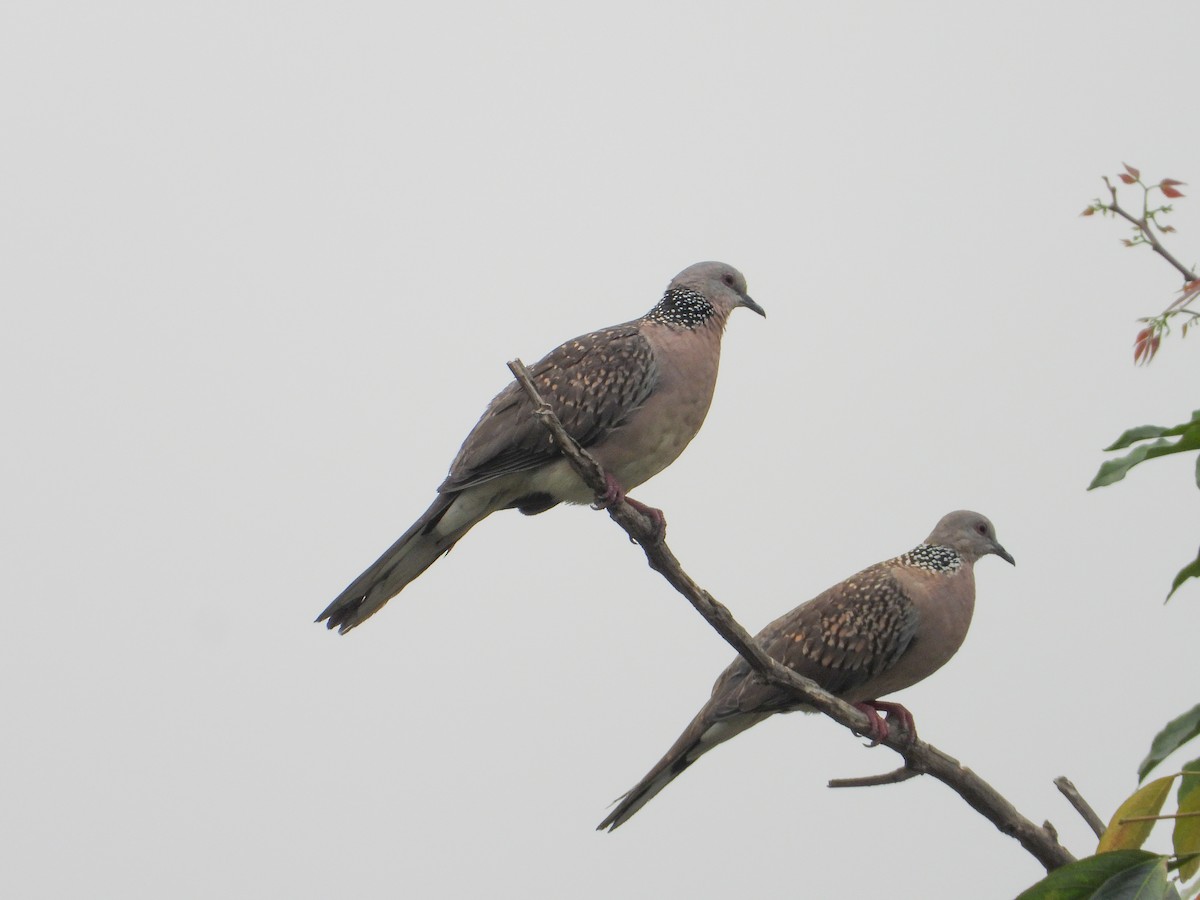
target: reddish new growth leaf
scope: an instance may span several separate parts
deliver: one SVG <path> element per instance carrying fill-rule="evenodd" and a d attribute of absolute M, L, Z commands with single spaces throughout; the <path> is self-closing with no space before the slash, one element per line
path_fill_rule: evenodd
<path fill-rule="evenodd" d="M 1173 301 L 1167 308 L 1168 312 L 1179 309 L 1186 305 L 1200 293 L 1200 279 L 1188 281 L 1180 291 L 1180 296 Z"/>
<path fill-rule="evenodd" d="M 1095 207 L 1089 207 L 1083 211 L 1080 215 L 1083 216 L 1090 216 L 1094 215 L 1095 211 Z"/>
<path fill-rule="evenodd" d="M 1184 195 L 1174 187 L 1163 183 L 1160 187 L 1165 196 L 1173 199 L 1183 197 Z"/>
<path fill-rule="evenodd" d="M 1160 344 L 1160 338 L 1152 327 L 1149 326 L 1139 331 L 1135 339 L 1135 353 L 1134 360 L 1135 364 L 1144 363 L 1148 364 L 1157 352 Z"/>
<path fill-rule="evenodd" d="M 1140 171 L 1128 164 L 1123 164 L 1126 171 L 1133 178 L 1125 183 L 1132 183 L 1140 178 Z M 1126 176 L 1122 175 L 1122 179 L 1124 180 Z"/>
<path fill-rule="evenodd" d="M 1184 185 L 1185 183 L 1174 179 L 1168 178 L 1164 178 L 1160 183 L 1161 186 L 1175 186 Z"/>
<path fill-rule="evenodd" d="M 1136 365 L 1141 359 L 1151 335 L 1151 328 L 1144 328 L 1135 335 L 1135 352 L 1134 361 Z"/>
<path fill-rule="evenodd" d="M 1124 184 L 1129 185 L 1136 183 L 1137 178 L 1128 174 L 1122 173 L 1118 176 Z"/>
<path fill-rule="evenodd" d="M 1158 226 L 1161 233 L 1172 233 L 1176 231 L 1175 227 L 1168 225 L 1164 226 Z"/>

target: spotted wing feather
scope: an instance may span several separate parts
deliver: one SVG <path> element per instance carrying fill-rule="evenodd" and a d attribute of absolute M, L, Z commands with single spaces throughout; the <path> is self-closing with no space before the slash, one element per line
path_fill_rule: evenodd
<path fill-rule="evenodd" d="M 572 437 L 586 448 L 599 442 L 642 405 L 655 387 L 659 375 L 653 352 L 635 321 L 587 334 L 562 344 L 529 369 L 534 384 Z M 532 416 L 532 404 L 515 380 L 496 396 L 464 442 L 439 492 L 459 491 L 504 475 L 535 468 L 560 455 L 545 428 Z"/>
<path fill-rule="evenodd" d="M 887 565 L 874 566 L 835 586 L 769 624 L 755 638 L 767 653 L 834 694 L 845 694 L 892 667 L 911 646 L 919 623 L 919 613 Z M 710 702 L 714 719 L 747 712 L 778 712 L 800 706 L 792 693 L 765 684 L 752 676 L 748 665 L 740 657 L 718 679 Z"/>

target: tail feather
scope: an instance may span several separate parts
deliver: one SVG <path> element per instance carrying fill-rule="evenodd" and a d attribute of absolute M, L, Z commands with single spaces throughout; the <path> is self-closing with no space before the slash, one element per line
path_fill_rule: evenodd
<path fill-rule="evenodd" d="M 713 717 L 712 711 L 720 698 L 714 697 L 698 714 L 663 757 L 638 784 L 617 801 L 616 807 L 597 827 L 597 831 L 614 830 L 634 815 L 666 786 L 705 753 L 767 717 L 768 713 L 739 713 L 718 719 Z"/>
<path fill-rule="evenodd" d="M 620 798 L 615 809 L 596 827 L 600 831 L 613 831 L 630 818 L 676 777 L 694 762 L 685 753 L 673 758 L 667 756 L 636 786 Z"/>
<path fill-rule="evenodd" d="M 439 532 L 436 527 L 461 495 L 457 493 L 440 494 L 426 512 L 370 566 L 344 589 L 326 608 L 315 621 L 319 623 L 324 621 L 329 629 L 337 628 L 342 635 L 360 624 L 376 612 L 452 547 L 483 515 L 458 524 L 449 532 Z"/>

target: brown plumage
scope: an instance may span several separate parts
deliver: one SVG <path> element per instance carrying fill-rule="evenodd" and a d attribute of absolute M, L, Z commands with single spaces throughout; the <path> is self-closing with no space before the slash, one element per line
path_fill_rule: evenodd
<path fill-rule="evenodd" d="M 843 699 L 858 706 L 873 719 L 872 737 L 887 735 L 887 726 L 876 710 L 898 715 L 912 729 L 911 715 L 899 704 L 881 703 L 876 699 L 919 682 L 945 664 L 963 643 L 973 614 L 975 592 L 973 565 L 982 555 L 995 554 L 1011 563 L 1013 559 L 996 540 L 994 528 L 988 518 L 971 511 L 955 511 L 943 517 L 926 540 L 911 551 L 865 569 L 770 623 L 754 638 L 769 655 Z M 640 782 L 623 797 L 597 830 L 617 828 L 704 753 L 773 714 L 807 709 L 792 692 L 761 682 L 741 656 L 718 677 L 710 698 L 671 748 Z"/>
<path fill-rule="evenodd" d="M 675 460 L 701 427 L 714 392 L 724 322 L 739 305 L 766 314 L 747 294 L 744 276 L 725 263 L 705 262 L 689 267 L 673 279 L 659 303 L 643 317 L 566 341 L 529 369 L 535 384 L 570 434 L 594 456 L 607 473 L 615 499 L 652 477 Z M 528 515 L 543 512 L 560 503 L 589 503 L 594 498 L 533 416 L 530 401 L 514 380 L 493 399 L 457 454 L 433 504 L 383 555 L 348 586 L 317 618 L 343 634 L 371 616 L 450 548 L 474 525 L 496 510 L 515 508 Z"/>

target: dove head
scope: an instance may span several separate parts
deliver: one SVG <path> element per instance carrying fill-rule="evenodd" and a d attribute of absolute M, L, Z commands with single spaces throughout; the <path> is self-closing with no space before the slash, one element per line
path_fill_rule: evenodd
<path fill-rule="evenodd" d="M 720 262 L 702 262 L 690 266 L 672 279 L 663 297 L 645 318 L 662 323 L 691 328 L 713 321 L 722 326 L 733 309 L 744 306 L 765 317 L 764 309 L 748 295 L 745 278 L 736 268 Z"/>
<path fill-rule="evenodd" d="M 994 526 L 988 518 L 979 513 L 967 510 L 959 510 L 948 514 L 942 518 L 926 540 L 925 544 L 947 547 L 957 552 L 965 562 L 971 563 L 988 554 L 994 554 L 1015 566 L 1015 560 L 997 540 Z"/>

